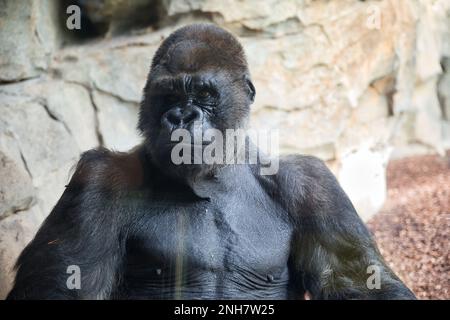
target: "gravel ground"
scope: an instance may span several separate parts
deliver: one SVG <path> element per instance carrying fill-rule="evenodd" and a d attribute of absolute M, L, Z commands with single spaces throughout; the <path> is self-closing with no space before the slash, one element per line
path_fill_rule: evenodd
<path fill-rule="evenodd" d="M 450 299 L 450 155 L 449 151 L 446 157 L 432 156 L 419 156 L 393 161 L 389 164 L 387 172 L 388 184 L 388 198 L 382 210 L 368 222 L 368 226 L 374 234 L 380 249 L 387 262 L 399 276 L 414 292 L 419 299 Z"/>

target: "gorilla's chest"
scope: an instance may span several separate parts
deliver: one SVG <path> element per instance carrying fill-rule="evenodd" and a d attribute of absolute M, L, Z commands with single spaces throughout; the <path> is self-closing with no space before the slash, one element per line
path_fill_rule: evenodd
<path fill-rule="evenodd" d="M 282 261 L 286 261 L 286 255 L 289 250 L 290 230 L 287 223 L 280 217 L 276 207 L 270 203 L 247 202 L 243 199 L 229 197 L 225 199 L 200 200 L 194 203 L 171 204 L 150 210 L 146 216 L 142 218 L 142 224 L 137 234 L 141 245 L 153 258 L 156 262 L 165 264 L 181 258 L 187 263 L 207 268 L 214 268 L 231 267 L 235 264 L 259 265 L 263 267 L 269 267 Z"/>
<path fill-rule="evenodd" d="M 284 285 L 288 279 L 287 262 L 289 257 L 292 229 L 283 210 L 258 188 L 250 190 L 245 187 L 224 192 L 213 192 L 209 200 L 199 199 L 188 201 L 170 193 L 161 193 L 146 201 L 142 202 L 137 210 L 142 214 L 133 236 L 128 242 L 129 266 L 136 274 L 141 274 L 150 287 L 158 286 L 164 283 L 164 287 L 171 286 L 178 282 L 181 287 L 205 292 L 218 285 L 224 290 L 229 287 L 245 285 L 247 281 L 250 288 L 275 284 Z M 218 292 L 213 290 L 216 296 Z"/>

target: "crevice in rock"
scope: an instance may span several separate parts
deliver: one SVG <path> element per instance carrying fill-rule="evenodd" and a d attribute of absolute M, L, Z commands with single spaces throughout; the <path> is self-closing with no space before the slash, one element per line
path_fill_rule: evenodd
<path fill-rule="evenodd" d="M 440 64 L 443 71 L 438 80 L 437 92 L 437 96 L 443 120 L 449 121 L 450 119 L 450 114 L 447 114 L 447 111 L 445 106 L 446 100 L 445 102 L 446 98 L 441 94 L 439 87 L 441 80 L 443 80 L 446 74 L 446 73 L 450 73 L 450 70 L 446 70 L 446 65 L 444 61 L 445 58 L 441 60 Z M 449 59 L 450 59 L 450 58 L 446 58 Z"/>
<path fill-rule="evenodd" d="M 37 79 L 41 76 L 39 75 L 35 75 L 37 76 L 32 76 L 18 79 L 10 80 L 4 80 L 0 79 L 0 85 L 6 85 L 18 83 L 25 82 L 31 80 Z"/>
<path fill-rule="evenodd" d="M 288 109 L 280 108 L 279 106 L 269 105 L 265 105 L 258 108 L 258 111 L 263 110 L 269 110 L 287 113 L 295 112 L 299 112 L 307 110 L 312 108 L 316 105 L 314 103 L 299 107 L 291 107 Z"/>
<path fill-rule="evenodd" d="M 90 88 L 88 88 L 89 98 L 90 96 L 91 103 L 94 109 L 95 123 L 95 130 L 96 134 L 99 144 L 100 148 L 104 146 L 104 139 L 100 129 L 100 126 L 98 114 L 99 111 L 94 99 L 93 94 L 93 90 Z"/>
<path fill-rule="evenodd" d="M 0 213 L 0 221 L 12 215 L 17 214 L 23 211 L 29 210 L 31 208 L 36 204 L 36 198 L 32 196 L 29 197 L 24 199 L 23 199 L 21 203 L 19 205 L 15 205 L 11 207 L 5 211 Z"/>
<path fill-rule="evenodd" d="M 349 52 L 353 46 L 358 44 L 359 43 L 370 34 L 373 32 L 373 31 L 369 29 L 369 31 L 363 33 L 357 38 L 345 44 L 340 51 L 335 54 L 336 58 L 337 57 L 345 55 L 345 52 Z"/>
<path fill-rule="evenodd" d="M 305 27 L 301 20 L 297 17 L 292 17 L 285 20 L 273 23 L 270 24 L 261 28 L 253 28 L 247 25 L 243 24 L 240 29 L 240 31 L 233 30 L 242 38 L 246 38 L 255 37 L 263 39 L 277 39 L 281 37 L 295 36 L 300 34 L 304 32 Z M 245 22 L 246 20 L 241 21 Z M 288 25 L 291 24 L 291 26 Z"/>
<path fill-rule="evenodd" d="M 387 116 L 392 118 L 395 114 L 394 105 L 394 97 L 397 92 L 397 78 L 394 72 L 390 74 L 384 75 L 373 80 L 369 85 L 372 88 L 380 95 L 384 96 L 386 98 L 387 106 Z M 386 82 L 382 86 L 377 86 L 377 83 L 384 82 L 382 81 Z"/>
<path fill-rule="evenodd" d="M 113 50 L 119 50 L 128 48 L 139 47 L 147 47 L 156 46 L 160 41 L 160 40 L 164 38 L 162 36 L 160 39 L 151 41 L 141 41 L 127 42 L 115 45 L 110 48 Z"/>
<path fill-rule="evenodd" d="M 100 126 L 98 114 L 99 110 L 95 102 L 93 95 L 93 89 L 89 86 L 83 83 L 71 80 L 62 80 L 65 82 L 71 84 L 80 86 L 83 88 L 88 92 L 90 101 L 94 111 L 95 132 L 100 147 L 105 145 L 104 144 L 104 139 L 100 129 Z M 116 96 L 109 93 L 96 88 L 95 87 L 96 90 L 106 94 L 114 97 L 122 101 L 125 101 L 119 97 Z"/>
<path fill-rule="evenodd" d="M 121 102 L 124 103 L 128 103 L 137 104 L 139 103 L 133 100 L 124 99 L 124 98 L 109 91 L 104 90 L 100 88 L 94 83 L 92 84 L 93 88 L 88 85 L 84 83 L 72 80 L 62 80 L 65 82 L 71 84 L 79 85 L 86 89 L 87 91 L 92 92 L 90 91 L 95 90 L 97 91 L 115 98 Z"/>
<path fill-rule="evenodd" d="M 44 43 L 44 42 L 41 37 L 37 29 L 34 30 L 34 35 L 40 44 L 43 45 Z"/>
<path fill-rule="evenodd" d="M 65 122 L 61 119 L 49 109 L 48 105 L 43 101 L 39 101 L 38 103 L 42 106 L 48 115 L 51 119 L 58 122 L 62 124 L 66 131 L 71 135 L 72 135 L 72 133 L 70 129 Z"/>
<path fill-rule="evenodd" d="M 388 117 L 393 117 L 394 115 L 394 96 L 397 91 L 394 88 L 394 90 L 387 92 L 385 96 L 386 96 L 388 112 Z"/>
<path fill-rule="evenodd" d="M 24 155 L 23 154 L 22 150 L 18 147 L 21 159 L 23 163 L 25 169 L 29 175 L 32 180 L 33 176 L 30 170 L 27 162 Z"/>
<path fill-rule="evenodd" d="M 100 88 L 94 83 L 93 84 L 94 89 L 93 87 L 91 90 L 95 90 L 105 94 L 113 97 L 120 101 L 120 102 L 125 103 L 129 103 L 136 104 L 137 102 L 133 100 L 124 99 L 124 98 L 109 91 L 104 90 Z"/>
<path fill-rule="evenodd" d="M 319 28 L 320 31 L 324 36 L 326 38 L 329 45 L 332 45 L 332 41 L 330 37 L 323 26 L 324 25 L 322 25 L 318 23 L 311 23 L 313 24 L 305 25 L 305 29 L 308 28 L 315 27 Z"/>

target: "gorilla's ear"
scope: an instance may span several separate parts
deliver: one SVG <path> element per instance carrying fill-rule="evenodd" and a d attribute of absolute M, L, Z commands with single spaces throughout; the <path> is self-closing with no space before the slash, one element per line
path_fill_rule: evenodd
<path fill-rule="evenodd" d="M 246 75 L 244 78 L 248 92 L 251 102 L 254 102 L 256 91 L 254 86 L 249 76 Z"/>

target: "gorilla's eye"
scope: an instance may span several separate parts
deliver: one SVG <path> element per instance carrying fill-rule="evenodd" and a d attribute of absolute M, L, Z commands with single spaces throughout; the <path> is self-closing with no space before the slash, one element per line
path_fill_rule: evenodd
<path fill-rule="evenodd" d="M 203 89 L 201 90 L 197 93 L 197 97 L 204 100 L 205 99 L 207 99 L 211 97 L 211 93 L 207 89 Z"/>

